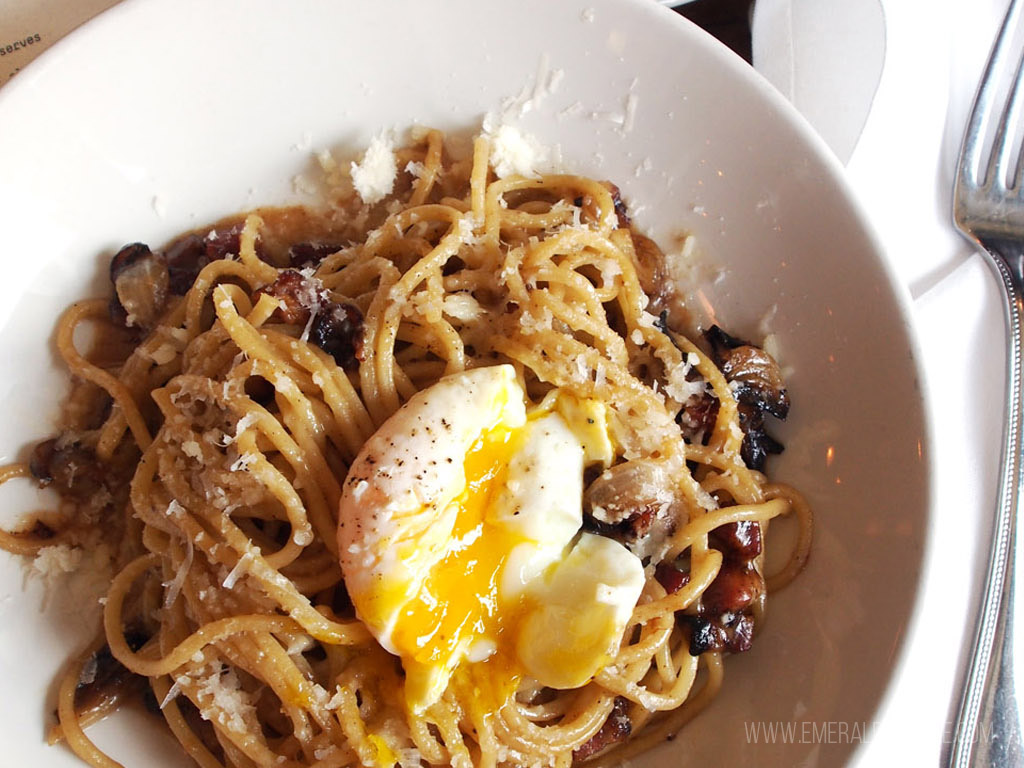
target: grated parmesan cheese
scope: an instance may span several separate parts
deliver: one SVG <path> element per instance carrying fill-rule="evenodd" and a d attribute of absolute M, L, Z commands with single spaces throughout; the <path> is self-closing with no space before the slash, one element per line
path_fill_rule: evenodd
<path fill-rule="evenodd" d="M 603 282 L 605 286 L 612 286 L 615 282 L 615 278 L 622 275 L 622 270 L 618 261 L 609 259 L 602 262 L 600 266 L 601 276 Z"/>
<path fill-rule="evenodd" d="M 644 310 L 638 319 L 638 323 L 641 327 L 652 328 L 657 328 L 658 318 L 648 311 Z"/>
<path fill-rule="evenodd" d="M 185 537 L 186 551 L 185 556 L 178 568 L 173 579 L 162 584 L 167 590 L 164 597 L 163 607 L 167 608 L 174 604 L 177 599 L 184 584 L 185 580 L 194 560 L 194 545 L 191 537 Z"/>
<path fill-rule="evenodd" d="M 256 718 L 255 710 L 249 694 L 242 689 L 237 675 L 233 669 L 224 669 L 222 664 L 219 669 L 215 668 L 212 674 L 205 678 L 197 688 L 197 697 L 200 703 L 200 710 L 204 719 L 213 720 L 226 729 L 237 733 L 247 731 L 247 721 Z"/>
<path fill-rule="evenodd" d="M 637 94 L 633 92 L 632 87 L 626 98 L 622 127 L 622 133 L 629 133 L 634 127 L 636 111 L 638 103 L 638 98 Z"/>
<path fill-rule="evenodd" d="M 249 453 L 244 453 L 237 458 L 229 467 L 229 472 L 235 472 L 243 470 L 257 461 L 258 457 L 257 455 Z"/>
<path fill-rule="evenodd" d="M 478 243 L 480 239 L 475 230 L 481 225 L 471 212 L 468 212 L 460 217 L 457 224 L 457 230 L 460 240 L 467 245 L 473 245 Z"/>
<path fill-rule="evenodd" d="M 544 52 L 539 58 L 536 72 L 533 78 L 524 84 L 519 93 L 513 97 L 508 97 L 502 100 L 499 122 L 511 121 L 522 117 L 532 111 L 539 110 L 548 97 L 556 92 L 565 76 L 564 70 L 558 68 L 552 69 L 550 65 L 550 56 Z M 488 131 L 488 123 L 494 119 L 489 114 L 484 120 L 484 130 Z"/>
<path fill-rule="evenodd" d="M 325 748 L 317 747 L 314 751 L 314 758 L 319 761 L 324 760 L 334 755 L 338 752 L 337 746 L 332 744 Z"/>
<path fill-rule="evenodd" d="M 532 333 L 541 331 L 550 330 L 553 326 L 554 317 L 550 309 L 546 307 L 542 307 L 537 315 L 532 313 L 536 310 L 528 310 L 521 315 L 519 321 L 521 327 L 525 333 Z"/>
<path fill-rule="evenodd" d="M 315 304 L 310 311 L 310 315 L 300 336 L 300 341 L 307 342 L 313 325 L 318 315 L 318 308 Z"/>
<path fill-rule="evenodd" d="M 295 655 L 299 655 L 308 651 L 314 647 L 314 643 L 313 638 L 309 635 L 303 633 L 295 636 L 291 639 L 289 644 L 286 649 L 286 653 L 291 656 Z M 317 693 L 322 693 L 326 698 L 326 692 L 321 687 L 317 686 Z"/>
<path fill-rule="evenodd" d="M 422 178 L 425 171 L 423 163 L 416 161 L 409 161 L 404 170 L 409 174 L 415 178 Z"/>
<path fill-rule="evenodd" d="M 83 666 L 79 678 L 79 686 L 89 685 L 95 681 L 98 669 L 98 660 L 96 655 L 91 655 Z"/>
<path fill-rule="evenodd" d="M 178 697 L 181 691 L 183 685 L 191 684 L 192 680 L 188 675 L 182 675 L 176 678 L 174 682 L 161 702 L 158 707 L 162 710 L 172 701 Z"/>
<path fill-rule="evenodd" d="M 557 117 L 559 120 L 563 120 L 580 115 L 584 112 L 584 107 L 580 101 L 575 101 L 557 113 Z"/>
<path fill-rule="evenodd" d="M 181 443 L 182 452 L 191 459 L 202 460 L 203 456 L 202 450 L 198 442 L 194 440 L 188 440 Z"/>
<path fill-rule="evenodd" d="M 242 417 L 234 427 L 234 439 L 239 439 L 239 436 L 255 423 L 259 421 L 259 415 L 250 412 Z"/>
<path fill-rule="evenodd" d="M 223 580 L 222 587 L 229 590 L 234 588 L 239 578 L 247 572 L 249 565 L 254 559 L 252 552 L 245 552 L 238 560 L 235 565 Z"/>
<path fill-rule="evenodd" d="M 344 695 L 340 686 L 336 686 L 336 691 L 329 701 L 325 704 L 325 709 L 330 710 L 336 710 L 340 708 L 344 700 Z"/>
<path fill-rule="evenodd" d="M 549 161 L 550 154 L 533 135 L 522 132 L 517 128 L 504 123 L 499 125 L 492 131 L 488 127 L 490 121 L 485 121 L 485 133 L 492 143 L 491 163 L 496 175 L 500 178 L 515 175 L 534 177 L 538 175 L 539 169 Z"/>
<path fill-rule="evenodd" d="M 353 185 L 363 201 L 368 204 L 376 203 L 391 193 L 397 173 L 397 165 L 393 146 L 390 140 L 381 135 L 373 138 L 359 163 L 353 162 L 350 169 Z"/>
<path fill-rule="evenodd" d="M 172 361 L 176 356 L 178 351 L 173 345 L 165 342 L 155 349 L 148 353 L 148 357 L 157 365 L 164 365 Z"/>
<path fill-rule="evenodd" d="M 463 322 L 472 322 L 481 316 L 483 309 L 477 300 L 469 292 L 461 292 L 447 295 L 442 302 L 443 312 L 447 315 Z"/>
<path fill-rule="evenodd" d="M 656 350 L 655 355 L 666 364 L 667 374 L 667 380 L 664 391 L 671 398 L 681 405 L 686 404 L 691 397 L 701 396 L 706 384 L 701 376 L 691 381 L 686 377 L 693 366 L 699 362 L 699 357 L 691 352 L 684 357 L 681 365 L 674 365 Z"/>
<path fill-rule="evenodd" d="M 48 579 L 76 571 L 81 563 L 83 554 L 81 549 L 64 544 L 58 544 L 41 548 L 34 559 L 32 565 L 32 569 Z"/>

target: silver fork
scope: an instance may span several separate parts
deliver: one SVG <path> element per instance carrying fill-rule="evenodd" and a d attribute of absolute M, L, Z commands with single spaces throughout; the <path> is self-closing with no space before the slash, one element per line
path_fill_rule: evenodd
<path fill-rule="evenodd" d="M 1024 10 L 1024 0 L 1011 0 L 978 90 L 964 138 L 954 189 L 954 219 L 957 227 L 985 253 L 1004 290 L 1004 307 L 1008 333 L 1007 360 L 1007 415 L 1003 440 L 1002 468 L 988 571 L 977 621 L 975 638 L 963 685 L 946 765 L 962 768 L 969 766 L 1024 766 L 1024 742 L 1021 713 L 1024 679 L 1018 684 L 1014 662 L 1024 663 L 1024 653 L 1015 656 L 1018 613 L 1015 609 L 1017 576 L 1024 563 L 1024 537 L 1017 527 L 1024 518 L 1022 484 L 1024 442 L 1022 332 L 1024 289 L 1024 152 L 1013 136 L 1013 122 L 1019 118 L 1024 96 L 1021 51 L 1017 39 Z M 986 137 L 991 121 L 996 120 L 991 150 L 986 153 Z"/>

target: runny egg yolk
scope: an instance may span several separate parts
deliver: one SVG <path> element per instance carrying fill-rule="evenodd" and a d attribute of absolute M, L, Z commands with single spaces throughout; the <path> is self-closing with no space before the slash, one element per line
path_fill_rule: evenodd
<path fill-rule="evenodd" d="M 433 568 L 416 596 L 405 605 L 392 633 L 392 641 L 404 661 L 411 698 L 420 699 L 416 692 L 432 688 L 437 668 L 451 668 L 461 655 L 481 661 L 500 647 L 505 627 L 517 613 L 516 606 L 502 603 L 499 592 L 502 569 L 512 549 L 524 538 L 488 520 L 488 512 L 498 491 L 505 483 L 509 463 L 518 443 L 519 431 L 499 426 L 483 434 L 467 453 L 464 464 L 466 487 L 461 496 L 453 502 L 458 509 L 447 550 Z"/>
<path fill-rule="evenodd" d="M 555 391 L 527 416 L 525 395 L 511 366 L 503 365 L 458 373 L 415 395 L 370 438 L 348 471 L 339 508 L 339 556 L 348 589 L 357 613 L 384 648 L 400 657 L 406 673 L 405 692 L 410 709 L 419 713 L 437 701 L 451 682 L 492 711 L 510 696 L 523 676 L 555 688 L 577 687 L 587 682 L 614 654 L 643 585 L 641 562 L 615 541 L 581 531 L 583 469 L 586 464 L 608 465 L 613 455 L 604 405 Z"/>

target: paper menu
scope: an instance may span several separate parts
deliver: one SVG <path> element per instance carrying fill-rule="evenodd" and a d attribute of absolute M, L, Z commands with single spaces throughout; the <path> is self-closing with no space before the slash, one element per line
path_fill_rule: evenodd
<path fill-rule="evenodd" d="M 118 2 L 120 0 L 0 0 L 0 85 L 4 84 L 38 55 L 77 27 Z"/>

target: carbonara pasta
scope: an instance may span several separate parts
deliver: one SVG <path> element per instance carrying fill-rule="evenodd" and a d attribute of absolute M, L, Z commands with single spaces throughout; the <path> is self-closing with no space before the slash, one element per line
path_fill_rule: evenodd
<path fill-rule="evenodd" d="M 61 681 L 53 736 L 94 767 L 118 765 L 90 742 L 84 728 L 132 696 L 146 696 L 197 766 L 521 766 L 620 761 L 675 732 L 713 698 L 723 679 L 723 656 L 748 649 L 770 593 L 798 574 L 809 551 L 811 516 L 799 493 L 763 475 L 765 455 L 782 449 L 764 429 L 767 417 L 784 417 L 790 405 L 776 363 L 762 350 L 715 327 L 688 338 L 657 246 L 634 230 L 613 185 L 574 175 L 496 176 L 487 136 L 476 138 L 471 156 L 453 159 L 440 132 L 423 130 L 395 154 L 394 187 L 369 203 L 343 184 L 322 209 L 260 209 L 177 239 L 158 252 L 135 242 L 112 261 L 113 298 L 78 302 L 60 320 L 56 341 L 74 381 L 60 433 L 0 478 L 33 477 L 61 493 L 62 507 L 0 537 L 2 547 L 29 556 L 56 548 L 104 547 L 113 567 L 101 634 Z M 766 578 L 763 545 L 771 519 L 795 518 L 799 540 L 784 569 Z M 101 341 L 87 353 L 75 346 L 75 329 L 95 325 Z"/>

